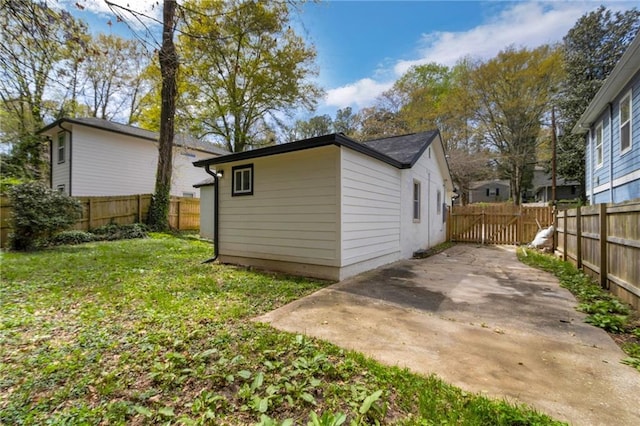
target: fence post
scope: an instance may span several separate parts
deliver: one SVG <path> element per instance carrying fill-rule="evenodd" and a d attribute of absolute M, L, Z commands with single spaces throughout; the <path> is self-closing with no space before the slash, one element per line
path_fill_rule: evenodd
<path fill-rule="evenodd" d="M 88 220 L 87 231 L 93 229 L 93 222 L 92 224 L 93 217 L 92 198 L 90 197 L 88 201 Z"/>
<path fill-rule="evenodd" d="M 567 255 L 568 232 L 567 228 L 568 214 L 568 210 L 565 210 L 563 216 L 563 261 L 567 261 L 568 256 Z"/>
<path fill-rule="evenodd" d="M 607 239 L 608 234 L 607 219 L 607 203 L 602 203 L 599 210 L 600 228 L 600 284 L 602 288 L 609 289 L 608 280 L 608 262 Z"/>
<path fill-rule="evenodd" d="M 177 201 L 177 229 L 180 230 L 181 228 L 181 201 L 179 198 Z"/>
<path fill-rule="evenodd" d="M 137 221 L 138 223 L 142 223 L 142 194 L 138 194 L 137 197 Z"/>
<path fill-rule="evenodd" d="M 580 269 L 582 268 L 582 251 L 581 244 L 582 240 L 581 211 L 581 206 L 578 206 L 576 212 L 576 256 L 577 268 Z"/>

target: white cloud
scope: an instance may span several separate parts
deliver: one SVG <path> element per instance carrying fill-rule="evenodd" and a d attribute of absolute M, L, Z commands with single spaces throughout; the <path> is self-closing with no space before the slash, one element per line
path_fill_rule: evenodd
<path fill-rule="evenodd" d="M 325 99 L 326 105 L 341 108 L 352 106 L 364 107 L 372 104 L 377 96 L 392 86 L 393 82 L 378 82 L 370 78 L 364 78 L 354 83 L 337 88 L 328 90 Z"/>
<path fill-rule="evenodd" d="M 436 32 L 423 35 L 419 43 L 418 55 L 415 59 L 394 61 L 387 72 L 378 68 L 372 71 L 372 78 L 365 78 L 338 88 L 328 90 L 325 99 L 326 105 L 338 107 L 353 106 L 364 107 L 373 105 L 380 94 L 391 87 L 394 81 L 407 71 L 411 66 L 434 62 L 450 66 L 466 56 L 482 59 L 494 57 L 498 52 L 509 46 L 533 48 L 547 43 L 561 42 L 562 38 L 575 23 L 578 18 L 588 11 L 596 9 L 600 3 L 588 2 L 519 2 L 505 9 L 488 22 L 466 31 L 456 32 Z M 615 10 L 615 6 L 611 5 L 610 9 Z"/>
<path fill-rule="evenodd" d="M 94 13 L 98 15 L 115 19 L 115 14 L 121 15 L 133 29 L 139 29 L 156 25 L 161 24 L 162 20 L 162 7 L 159 2 L 120 0 L 109 0 L 114 5 L 110 7 L 105 0 L 86 0 L 82 1 L 64 0 L 62 3 L 67 10 L 78 9 Z"/>
<path fill-rule="evenodd" d="M 475 58 L 486 59 L 493 57 L 501 50 L 509 46 L 533 48 L 546 43 L 558 42 L 574 24 L 576 20 L 588 10 L 596 8 L 598 4 L 572 3 L 568 2 L 540 3 L 527 2 L 517 4 L 510 8 L 506 9 L 490 22 L 463 32 L 440 32 L 423 35 L 421 42 L 420 57 L 412 60 L 398 61 L 394 67 L 395 74 L 400 76 L 412 66 L 431 62 L 435 62 L 451 66 L 463 57 L 468 56 Z"/>

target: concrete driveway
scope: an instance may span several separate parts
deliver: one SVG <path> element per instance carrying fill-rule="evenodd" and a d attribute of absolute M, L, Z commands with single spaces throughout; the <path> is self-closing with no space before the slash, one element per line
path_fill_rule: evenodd
<path fill-rule="evenodd" d="M 342 347 L 362 352 L 384 363 L 404 367 L 425 375 L 434 374 L 449 382 L 466 390 L 529 405 L 556 418 L 577 425 L 640 425 L 640 373 L 619 361 L 626 356 L 605 332 L 582 322 L 585 316 L 575 310 L 576 301 L 567 290 L 560 288 L 554 276 L 520 264 L 512 247 L 492 247 L 469 245 L 458 245 L 427 259 L 401 261 L 338 283 L 256 319 L 283 330 L 302 333 L 330 341 Z"/>

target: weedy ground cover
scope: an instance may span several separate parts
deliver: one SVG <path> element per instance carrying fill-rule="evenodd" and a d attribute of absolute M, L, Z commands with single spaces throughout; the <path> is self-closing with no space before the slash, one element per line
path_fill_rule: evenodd
<path fill-rule="evenodd" d="M 338 425 L 343 424 L 452 424 L 535 425 L 556 424 L 553 420 L 530 409 L 466 393 L 435 378 L 416 375 L 404 369 L 384 366 L 363 356 L 314 339 L 275 330 L 250 319 L 321 288 L 329 283 L 200 262 L 211 256 L 210 244 L 193 239 L 153 233 L 151 238 L 57 247 L 34 253 L 2 253 L 2 276 L 0 286 L 0 424 L 188 424 Z"/>
<path fill-rule="evenodd" d="M 565 262 L 553 256 L 528 249 L 523 248 L 518 251 L 518 258 L 524 263 L 552 273 L 559 279 L 560 285 L 568 290 L 575 296 L 579 303 L 577 309 L 589 315 L 585 321 L 608 332 L 628 356 L 622 362 L 631 366 L 640 371 L 640 315 L 603 288 L 569 262 Z"/>

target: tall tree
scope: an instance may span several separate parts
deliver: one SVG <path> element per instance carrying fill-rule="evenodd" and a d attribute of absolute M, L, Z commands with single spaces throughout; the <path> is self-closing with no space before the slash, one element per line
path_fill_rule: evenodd
<path fill-rule="evenodd" d="M 560 136 L 558 142 L 558 173 L 567 179 L 579 181 L 583 189 L 582 198 L 585 199 L 585 142 L 583 136 L 570 134 L 573 128 L 584 111 L 633 39 L 640 29 L 640 13 L 636 8 L 622 12 L 612 12 L 603 6 L 581 17 L 563 39 L 563 60 L 566 77 L 562 83 L 557 102 L 560 111 L 559 118 Z"/>
<path fill-rule="evenodd" d="M 286 113 L 295 108 L 312 108 L 321 91 L 308 81 L 314 73 L 315 49 L 305 44 L 304 40 L 295 33 L 289 24 L 289 10 L 287 2 L 259 2 L 234 0 L 226 2 L 215 2 L 204 0 L 192 0 L 183 5 L 188 21 L 179 38 L 184 65 L 184 76 L 190 89 L 184 94 L 192 100 L 190 109 L 202 135 L 210 135 L 224 143 L 229 151 L 239 152 L 251 147 L 256 139 L 265 140 L 261 135 L 265 118 L 276 113 Z"/>
<path fill-rule="evenodd" d="M 42 127 L 47 116 L 54 116 L 63 102 L 59 99 L 52 103 L 45 98 L 47 93 L 60 89 L 66 79 L 61 65 L 64 59 L 68 58 L 69 52 L 82 50 L 86 27 L 77 21 L 72 15 L 65 11 L 57 11 L 47 6 L 46 2 L 38 2 L 30 0 L 1 0 L 0 7 L 0 90 L 1 109 L 4 118 L 0 124 L 0 132 L 3 143 L 9 145 L 9 155 L 3 155 L 3 173 L 10 171 L 18 177 L 29 179 L 43 179 L 46 175 L 46 152 L 44 140 L 35 136 L 35 131 Z"/>
<path fill-rule="evenodd" d="M 355 137 L 358 131 L 359 127 L 357 116 L 353 111 L 351 107 L 345 107 L 345 108 L 337 110 L 335 118 L 333 121 L 334 132 L 338 133 L 342 133 L 350 137 Z"/>
<path fill-rule="evenodd" d="M 176 108 L 177 86 L 177 76 L 179 68 L 178 57 L 174 42 L 174 36 L 176 25 L 176 0 L 164 0 L 163 11 L 162 45 L 158 55 L 162 79 L 160 125 L 159 145 L 158 146 L 159 152 L 154 193 L 149 213 L 148 222 L 151 228 L 157 230 L 169 230 L 169 216 L 170 196 L 173 162 L 174 120 Z"/>
<path fill-rule="evenodd" d="M 478 129 L 484 140 L 497 154 L 495 161 L 502 175 L 510 180 L 513 200 L 515 204 L 520 204 L 522 192 L 531 178 L 535 160 L 536 148 L 544 116 L 549 109 L 549 101 L 559 79 L 560 56 L 557 51 L 548 46 L 543 46 L 533 50 L 524 49 L 516 50 L 512 48 L 502 51 L 494 58 L 475 67 L 470 74 L 470 84 L 471 94 L 476 106 L 475 118 L 478 123 Z"/>
<path fill-rule="evenodd" d="M 145 49 L 137 40 L 125 39 L 115 35 L 100 34 L 90 42 L 89 53 L 83 68 L 87 81 L 84 96 L 92 116 L 110 120 L 124 113 L 129 120 L 136 109 L 142 95 L 144 81 L 144 72 L 150 61 Z"/>

